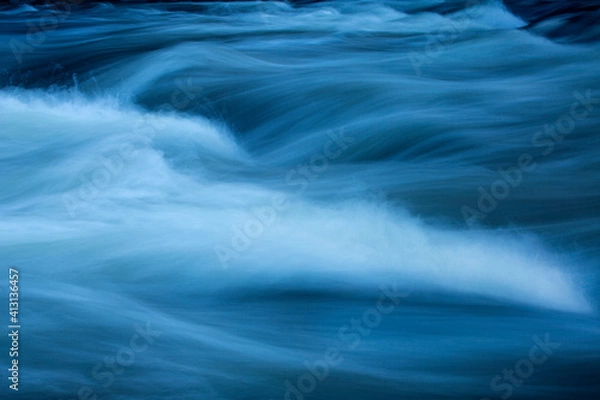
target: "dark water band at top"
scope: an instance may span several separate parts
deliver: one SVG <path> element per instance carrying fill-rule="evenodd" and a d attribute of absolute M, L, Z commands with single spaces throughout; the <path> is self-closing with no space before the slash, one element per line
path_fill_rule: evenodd
<path fill-rule="evenodd" d="M 540 34 L 556 40 L 582 42 L 597 41 L 600 37 L 600 0 L 580 1 L 540 0 L 504 0 L 503 2 L 509 10 L 529 23 L 526 29 L 531 29 Z M 2 0 L 0 5 L 11 7 L 27 5 L 52 7 L 87 8 L 99 3 L 104 4 L 127 5 L 162 4 L 173 9 L 198 11 L 197 4 L 225 3 L 245 2 L 250 4 L 254 0 L 206 0 L 202 1 L 154 0 L 114 0 L 99 2 L 91 0 L 63 0 L 59 1 L 43 0 Z M 489 0 L 446 0 L 438 3 L 420 2 L 422 1 L 409 2 L 398 0 L 384 0 L 380 2 L 405 12 L 411 13 L 430 12 L 442 14 L 456 12 L 474 5 L 489 3 Z M 274 0 L 297 6 L 312 6 L 321 3 L 339 3 L 339 0 Z"/>

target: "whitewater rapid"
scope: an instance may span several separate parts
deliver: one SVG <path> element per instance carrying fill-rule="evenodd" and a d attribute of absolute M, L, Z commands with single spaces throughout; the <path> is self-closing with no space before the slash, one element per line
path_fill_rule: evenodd
<path fill-rule="evenodd" d="M 593 398 L 598 391 L 598 306 L 600 239 L 597 147 L 600 128 L 599 48 L 594 27 L 576 23 L 565 14 L 518 14 L 519 2 L 366 1 L 349 2 L 230 2 L 151 4 L 88 3 L 58 12 L 44 5 L 1 8 L 0 82 L 0 254 L 6 265 L 20 268 L 23 311 L 23 398 L 75 398 L 83 392 L 110 399 L 357 399 L 510 398 Z M 524 384 L 491 384 L 496 375 L 516 364 L 543 340 L 558 344 Z M 28 25 L 52 14 L 58 21 L 32 41 Z M 327 362 L 327 377 L 303 391 L 303 376 Z M 15 53 L 15 40 L 28 46 L 25 51 Z M 147 347 L 136 346 L 135 335 L 145 338 Z"/>

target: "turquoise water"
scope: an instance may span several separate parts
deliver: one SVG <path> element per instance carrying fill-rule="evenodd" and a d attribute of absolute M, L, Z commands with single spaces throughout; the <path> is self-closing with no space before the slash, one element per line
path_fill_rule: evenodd
<path fill-rule="evenodd" d="M 6 7 L 1 10 L 0 127 L 0 254 L 5 266 L 19 269 L 21 319 L 19 396 L 25 399 L 440 399 L 596 399 L 600 372 L 598 302 L 600 254 L 598 134 L 600 126 L 599 50 L 593 6 L 568 9 L 530 2 L 486 3 L 379 1 L 310 3 L 256 2 L 34 6 Z M 5 381 L 2 394 L 16 396 Z"/>

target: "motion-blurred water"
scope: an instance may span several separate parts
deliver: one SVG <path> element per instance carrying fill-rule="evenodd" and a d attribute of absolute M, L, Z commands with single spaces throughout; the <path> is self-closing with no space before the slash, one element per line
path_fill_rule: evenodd
<path fill-rule="evenodd" d="M 600 188 L 597 184 L 600 119 L 600 52 L 597 4 L 572 2 L 340 1 L 297 4 L 271 1 L 149 4 L 67 3 L 4 6 L 0 13 L 0 188 L 0 252 L 3 265 L 20 269 L 21 333 L 19 396 L 23 399 L 482 399 L 595 399 L 600 391 L 600 322 L 597 314 L 600 284 Z M 12 394 L 4 377 L 3 395 Z"/>

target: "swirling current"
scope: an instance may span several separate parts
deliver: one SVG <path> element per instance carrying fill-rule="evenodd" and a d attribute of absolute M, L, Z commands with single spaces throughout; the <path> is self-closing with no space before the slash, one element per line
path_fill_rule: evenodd
<path fill-rule="evenodd" d="M 323 400 L 446 399 L 597 399 L 600 392 L 600 188 L 598 184 L 600 136 L 600 3 L 596 1 L 462 1 L 422 0 L 170 2 L 68 2 L 4 2 L 0 7 L 0 242 L 5 339 L 2 343 L 2 398 L 41 399 Z M 10 326 L 9 300 L 15 284 L 18 289 L 18 350 Z M 18 281 L 9 278 L 9 268 L 18 271 Z"/>

